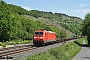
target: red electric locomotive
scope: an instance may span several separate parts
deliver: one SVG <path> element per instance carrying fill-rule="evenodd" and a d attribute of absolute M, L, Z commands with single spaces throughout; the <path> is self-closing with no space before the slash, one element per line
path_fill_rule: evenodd
<path fill-rule="evenodd" d="M 41 45 L 42 43 L 42 45 L 47 43 L 50 42 L 56 41 L 56 33 L 51 31 L 41 30 L 35 30 L 33 40 L 33 44 L 37 45 Z"/>

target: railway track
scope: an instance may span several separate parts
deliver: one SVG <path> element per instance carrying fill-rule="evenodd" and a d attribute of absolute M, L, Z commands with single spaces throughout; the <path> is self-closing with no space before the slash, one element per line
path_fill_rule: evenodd
<path fill-rule="evenodd" d="M 12 55 L 18 54 L 22 52 L 29 51 L 27 50 L 32 50 L 37 48 L 39 48 L 32 45 L 21 45 L 23 46 L 18 46 L 5 48 L 0 49 L 0 59 L 9 58 L 13 58 Z"/>
<path fill-rule="evenodd" d="M 20 46 L 17 46 L 5 48 L 0 49 L 0 59 L 6 59 L 4 58 L 8 59 L 8 58 L 12 59 L 13 57 L 12 56 L 23 52 L 28 51 L 42 47 L 42 46 L 37 47 L 33 45 L 24 45 Z M 64 39 L 62 40 L 58 40 L 54 43 L 58 43 L 63 42 L 66 40 L 67 41 L 72 40 L 74 39 Z"/>

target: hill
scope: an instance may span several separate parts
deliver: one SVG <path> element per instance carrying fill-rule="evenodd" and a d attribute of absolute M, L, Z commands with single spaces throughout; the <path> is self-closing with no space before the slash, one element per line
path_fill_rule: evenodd
<path fill-rule="evenodd" d="M 66 28 L 66 31 L 67 35 L 72 35 L 72 33 L 77 34 L 75 35 L 80 35 L 81 34 L 80 30 L 81 28 L 81 24 L 83 20 L 81 18 L 72 16 L 69 16 L 65 14 L 59 13 L 46 12 L 35 10 L 30 10 L 29 13 L 30 11 L 30 16 L 26 16 L 29 18 L 30 17 L 31 19 L 31 16 L 36 17 L 34 19 L 42 22 L 46 24 L 48 24 L 56 27 L 60 30 L 65 30 Z M 70 33 L 71 34 L 69 34 L 69 33 Z"/>
<path fill-rule="evenodd" d="M 82 19 L 81 19 L 77 17 L 67 16 L 69 15 L 59 13 L 45 12 L 36 10 L 32 10 L 30 11 L 26 10 L 23 8 L 22 7 L 10 4 L 8 4 L 2 0 L 0 0 L 0 38 L 1 36 L 0 41 L 6 40 L 4 41 L 6 41 L 18 39 L 30 39 L 34 36 L 33 35 L 34 30 L 39 29 L 44 29 L 53 31 L 57 33 L 57 37 L 62 37 L 60 38 L 67 36 L 65 35 L 70 36 L 72 36 L 73 32 L 75 34 L 81 34 L 80 30 L 81 26 Z"/>

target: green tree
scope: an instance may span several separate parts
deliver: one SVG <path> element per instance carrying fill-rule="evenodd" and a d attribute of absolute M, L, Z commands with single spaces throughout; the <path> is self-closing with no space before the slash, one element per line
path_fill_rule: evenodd
<path fill-rule="evenodd" d="M 85 17 L 85 19 L 83 23 L 82 31 L 83 35 L 87 36 L 88 44 L 90 47 L 90 13 L 87 13 Z"/>
<path fill-rule="evenodd" d="M 61 30 L 60 33 L 60 37 L 61 39 L 66 37 L 66 35 L 65 31 Z"/>

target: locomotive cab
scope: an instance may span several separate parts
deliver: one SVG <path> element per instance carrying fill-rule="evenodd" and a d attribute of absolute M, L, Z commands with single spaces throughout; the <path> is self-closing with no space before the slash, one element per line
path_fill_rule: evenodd
<path fill-rule="evenodd" d="M 34 40 L 38 40 L 36 41 L 41 40 L 43 39 L 43 32 L 36 32 L 35 31 Z"/>
<path fill-rule="evenodd" d="M 44 35 L 44 32 L 42 31 L 35 31 L 34 34 L 33 40 L 33 44 L 37 45 L 42 44 L 44 43 L 43 39 Z"/>

